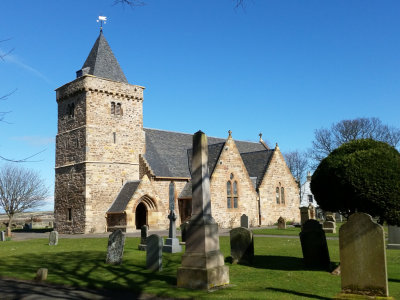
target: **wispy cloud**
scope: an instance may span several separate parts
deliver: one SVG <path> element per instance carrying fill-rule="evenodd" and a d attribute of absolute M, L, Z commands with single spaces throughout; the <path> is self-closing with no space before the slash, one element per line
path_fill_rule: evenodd
<path fill-rule="evenodd" d="M 32 136 L 31 136 L 19 136 L 11 138 L 14 140 L 24 142 L 31 146 L 43 146 L 56 143 L 55 142 L 55 138 L 53 137 Z"/>
<path fill-rule="evenodd" d="M 0 49 L 0 56 L 2 56 L 4 61 L 10 63 L 14 64 L 30 72 L 36 76 L 42 79 L 47 83 L 52 84 L 52 82 L 42 73 L 38 70 L 22 62 L 22 60 L 20 59 L 15 55 L 11 53 L 6 52 Z"/>

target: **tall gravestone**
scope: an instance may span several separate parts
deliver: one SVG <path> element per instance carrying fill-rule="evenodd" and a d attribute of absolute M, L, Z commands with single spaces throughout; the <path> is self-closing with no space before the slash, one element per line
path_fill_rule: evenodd
<path fill-rule="evenodd" d="M 322 228 L 321 224 L 315 220 L 308 220 L 304 224 L 300 233 L 300 238 L 303 256 L 305 265 L 309 268 L 318 269 L 324 269 L 328 270 L 330 266 L 330 260 L 328 248 L 325 233 Z"/>
<path fill-rule="evenodd" d="M 224 257 L 220 251 L 218 229 L 218 225 L 213 218 L 211 212 L 210 187 L 208 165 L 208 154 L 207 137 L 203 132 L 199 131 L 193 135 L 192 181 L 192 214 L 188 228 L 186 243 L 186 251 L 182 257 L 182 264 L 177 273 L 177 286 L 196 289 L 208 289 L 219 286 L 229 284 L 229 268 L 224 265 Z"/>
<path fill-rule="evenodd" d="M 241 224 L 240 226 L 244 228 L 249 228 L 249 219 L 247 215 L 245 214 L 243 214 L 240 219 L 240 224 Z"/>
<path fill-rule="evenodd" d="M 125 241 L 125 236 L 122 231 L 123 230 L 119 229 L 110 234 L 108 242 L 108 248 L 107 252 L 106 263 L 111 264 L 116 264 L 114 265 L 120 264 L 122 263 Z"/>
<path fill-rule="evenodd" d="M 50 246 L 57 245 L 58 245 L 58 232 L 56 231 L 51 231 L 49 235 L 49 244 Z"/>
<path fill-rule="evenodd" d="M 241 227 L 230 230 L 230 245 L 231 251 L 232 263 L 246 264 L 250 264 L 253 260 L 254 256 L 254 242 L 253 233 L 249 230 L 242 227 Z"/>
<path fill-rule="evenodd" d="M 370 215 L 363 213 L 354 213 L 349 217 L 348 222 L 342 225 L 339 231 L 339 240 L 341 271 L 341 281 L 342 293 L 349 294 L 361 294 L 371 296 L 382 296 L 386 297 L 389 296 L 386 263 L 385 240 L 383 227 L 373 221 Z"/>
<path fill-rule="evenodd" d="M 145 251 L 146 251 L 146 246 L 148 234 L 148 227 L 147 225 L 143 225 L 141 228 L 141 237 L 140 244 L 138 246 L 138 250 Z"/>
<path fill-rule="evenodd" d="M 396 226 L 388 225 L 388 240 L 387 249 L 396 249 L 400 250 L 400 227 Z"/>
<path fill-rule="evenodd" d="M 162 269 L 162 255 L 163 241 L 162 237 L 159 236 L 155 234 L 151 234 L 147 239 L 146 256 L 146 268 L 152 271 L 161 271 Z"/>
<path fill-rule="evenodd" d="M 3 231 L 1 231 L 0 234 L 0 241 L 5 241 L 6 240 L 5 236 L 5 232 Z"/>
<path fill-rule="evenodd" d="M 163 252 L 172 253 L 182 252 L 182 247 L 179 242 L 179 240 L 176 236 L 176 226 L 175 222 L 177 218 L 175 212 L 174 213 L 175 192 L 174 185 L 171 181 L 169 191 L 169 203 L 170 213 L 168 217 L 170 221 L 169 230 L 169 235 L 164 246 L 163 247 Z"/>

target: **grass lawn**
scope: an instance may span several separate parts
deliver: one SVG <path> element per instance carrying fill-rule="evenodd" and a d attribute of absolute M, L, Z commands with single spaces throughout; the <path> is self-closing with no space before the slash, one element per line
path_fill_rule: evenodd
<path fill-rule="evenodd" d="M 181 253 L 173 254 L 163 254 L 163 271 L 158 273 L 148 272 L 145 268 L 145 252 L 137 250 L 139 238 L 127 238 L 125 248 L 123 265 L 115 266 L 105 264 L 107 238 L 60 239 L 58 246 L 48 246 L 48 239 L 38 239 L 18 242 L 12 241 L 0 243 L 0 276 L 11 277 L 25 279 L 33 279 L 38 268 L 44 267 L 49 269 L 48 282 L 78 286 L 113 289 L 126 289 L 169 297 L 190 298 L 199 298 L 266 299 L 330 299 L 340 291 L 340 277 L 331 275 L 324 271 L 313 271 L 304 269 L 299 239 L 255 237 L 255 260 L 252 266 L 233 265 L 226 263 L 229 267 L 231 286 L 227 288 L 211 292 L 188 290 L 176 287 L 176 273 L 181 261 Z M 388 250 L 387 254 L 390 295 L 400 299 L 400 251 Z M 338 246 L 338 240 L 329 240 L 328 244 L 332 261 L 337 263 L 339 259 Z M 229 237 L 220 237 L 221 250 L 226 258 L 229 254 Z"/>

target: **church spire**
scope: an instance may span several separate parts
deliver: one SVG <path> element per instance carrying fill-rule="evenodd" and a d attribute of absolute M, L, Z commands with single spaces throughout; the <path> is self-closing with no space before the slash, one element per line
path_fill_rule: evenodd
<path fill-rule="evenodd" d="M 116 81 L 127 83 L 128 82 L 122 70 L 109 45 L 101 30 L 100 33 L 85 62 L 81 70 L 76 72 L 78 77 L 88 74 L 98 77 L 109 79 Z"/>

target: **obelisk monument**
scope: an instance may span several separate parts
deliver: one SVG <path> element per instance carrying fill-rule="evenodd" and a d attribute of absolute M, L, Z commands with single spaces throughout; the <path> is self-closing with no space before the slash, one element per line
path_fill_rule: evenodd
<path fill-rule="evenodd" d="M 224 258 L 220 250 L 219 244 L 218 225 L 212 217 L 211 212 L 210 186 L 208 164 L 208 152 L 207 137 L 203 132 L 199 131 L 193 135 L 192 181 L 192 215 L 190 219 L 187 231 L 186 250 L 182 257 L 182 264 L 177 273 L 177 283 L 178 287 L 198 289 L 209 289 L 219 286 L 229 284 L 229 268 L 224 265 Z"/>

